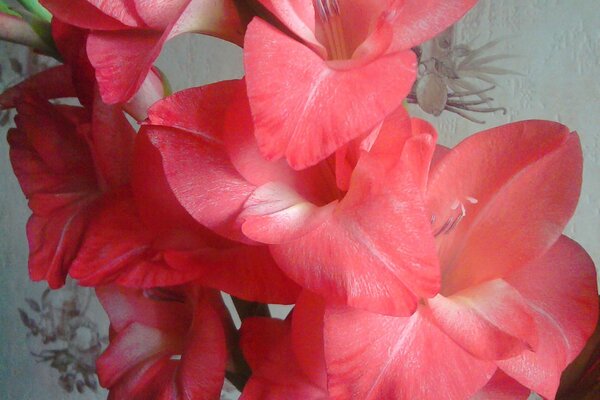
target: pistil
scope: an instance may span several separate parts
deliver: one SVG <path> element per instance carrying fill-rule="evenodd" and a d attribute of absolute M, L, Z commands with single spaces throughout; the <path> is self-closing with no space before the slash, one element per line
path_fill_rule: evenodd
<path fill-rule="evenodd" d="M 315 9 L 320 18 L 325 36 L 326 44 L 330 59 L 339 60 L 348 59 L 349 57 L 345 41 L 342 22 L 339 5 L 337 0 L 314 0 Z"/>

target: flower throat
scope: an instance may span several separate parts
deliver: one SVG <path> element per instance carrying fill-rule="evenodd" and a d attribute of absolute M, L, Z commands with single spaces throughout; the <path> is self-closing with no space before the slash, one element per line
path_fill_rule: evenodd
<path fill-rule="evenodd" d="M 321 22 L 321 26 L 323 30 L 325 45 L 331 60 L 342 60 L 350 58 L 345 41 L 342 20 L 338 0 L 313 0 L 315 9 Z"/>

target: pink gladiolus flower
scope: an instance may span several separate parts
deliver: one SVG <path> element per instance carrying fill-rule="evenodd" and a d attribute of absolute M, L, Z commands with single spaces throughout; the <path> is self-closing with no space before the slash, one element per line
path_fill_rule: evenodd
<path fill-rule="evenodd" d="M 110 389 L 110 398 L 116 400 L 217 399 L 223 384 L 227 352 L 223 319 L 225 311 L 220 295 L 216 292 L 192 286 L 144 291 L 108 286 L 97 288 L 97 294 L 110 319 L 111 338 L 109 346 L 97 361 L 98 376 L 102 386 Z"/>
<path fill-rule="evenodd" d="M 286 304 L 295 302 L 300 289 L 279 270 L 265 246 L 250 246 L 222 238 L 198 224 L 175 199 L 165 180 L 160 157 L 143 132 L 136 137 L 135 148 L 132 163 L 132 186 L 105 196 L 97 208 L 82 239 L 80 249 L 70 271 L 71 276 L 79 280 L 82 285 L 95 286 L 113 282 L 127 287 L 144 288 L 175 285 L 190 281 L 221 290 L 246 300 Z"/>
<path fill-rule="evenodd" d="M 88 108 L 52 105 L 40 98 L 73 97 L 76 91 L 68 68 L 63 66 L 42 73 L 0 95 L 0 105 L 17 106 L 17 129 L 10 130 L 9 137 L 13 167 L 33 212 L 27 228 L 30 250 L 29 267 L 32 280 L 47 280 L 52 289 L 62 286 L 68 273 L 83 285 L 95 286 L 112 282 L 131 287 L 150 287 L 174 285 L 192 281 L 227 292 L 243 299 L 272 303 L 294 303 L 300 288 L 282 273 L 273 260 L 266 246 L 249 246 L 219 237 L 194 221 L 174 197 L 165 179 L 159 155 L 144 134 L 136 134 L 118 107 L 105 105 L 97 97 Z"/>
<path fill-rule="evenodd" d="M 57 18 L 64 22 L 90 31 L 87 41 L 87 54 L 93 66 L 103 100 L 109 104 L 126 102 L 137 92 L 166 41 L 182 33 L 195 32 L 217 36 L 235 43 L 241 43 L 243 32 L 242 24 L 236 7 L 231 0 L 210 1 L 206 0 L 179 0 L 166 2 L 157 0 L 111 1 L 85 0 L 42 0 L 42 4 Z"/>
<path fill-rule="evenodd" d="M 242 392 L 241 400 L 267 400 L 288 399 L 324 400 L 329 399 L 327 391 L 327 381 L 323 351 L 323 337 L 322 333 L 324 305 L 317 297 L 304 292 L 300 297 L 291 316 L 284 321 L 266 318 L 252 318 L 244 320 L 241 329 L 241 344 L 244 355 L 252 370 L 252 375 Z"/>
<path fill-rule="evenodd" d="M 351 160 L 348 192 L 338 188 L 332 166 L 328 160 L 304 171 L 294 171 L 284 161 L 270 162 L 261 157 L 252 132 L 252 121 L 241 81 L 229 81 L 181 92 L 156 104 L 150 112 L 150 123 L 156 125 L 145 128 L 152 142 L 161 153 L 166 177 L 177 199 L 197 221 L 223 235 L 241 241 L 253 241 L 267 244 L 281 269 L 300 285 L 322 295 L 329 301 L 393 315 L 410 315 L 416 308 L 419 297 L 432 298 L 439 290 L 439 271 L 430 221 L 422 196 L 423 177 L 414 172 L 427 171 L 428 156 L 435 147 L 435 132 L 428 124 L 413 125 L 403 110 L 381 129 L 375 145 L 370 149 L 350 149 L 343 161 Z M 219 122 L 227 111 L 224 128 Z M 345 176 L 348 171 L 342 167 L 340 175 Z"/>
<path fill-rule="evenodd" d="M 244 43 L 244 60 L 249 98 L 256 129 L 255 133 L 262 154 L 272 161 L 285 156 L 292 168 L 301 169 L 314 165 L 348 142 L 368 132 L 399 106 L 410 89 L 416 76 L 416 57 L 410 48 L 434 36 L 456 21 L 475 4 L 477 0 L 378 0 L 364 1 L 342 0 L 258 0 L 289 29 L 293 36 L 289 36 L 257 17 L 249 24 Z"/>
<path fill-rule="evenodd" d="M 554 398 L 562 372 L 581 350 L 594 328 L 598 314 L 596 275 L 593 263 L 584 250 L 561 233 L 575 209 L 581 184 L 582 158 L 578 136 L 559 124 L 540 121 L 529 121 L 499 127 L 470 137 L 436 162 L 429 178 L 427 194 L 442 271 L 441 293 L 432 299 L 422 300 L 416 313 L 408 318 L 390 317 L 347 308 L 328 307 L 325 314 L 324 337 L 329 390 L 333 398 L 460 399 L 475 395 L 498 370 L 506 376 L 497 376 L 498 381 L 478 394 L 517 391 L 520 384 L 547 398 Z"/>

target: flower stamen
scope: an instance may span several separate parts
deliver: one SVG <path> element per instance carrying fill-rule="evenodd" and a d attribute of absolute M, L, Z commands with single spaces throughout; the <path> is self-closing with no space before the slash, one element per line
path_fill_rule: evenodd
<path fill-rule="evenodd" d="M 339 4 L 337 0 L 314 0 L 314 5 L 321 21 L 326 41 L 327 41 L 326 45 L 330 58 L 334 60 L 341 60 L 349 58 L 344 36 Z"/>
<path fill-rule="evenodd" d="M 467 210 L 465 204 L 461 201 L 457 199 L 451 204 L 450 209 L 457 214 L 448 219 L 438 228 L 434 232 L 434 237 L 438 237 L 438 236 L 443 234 L 447 234 L 456 228 L 461 221 L 467 214 Z M 478 200 L 472 197 L 468 196 L 464 199 L 469 203 L 474 205 L 478 203 Z M 432 226 L 436 221 L 436 216 L 432 214 L 431 221 Z"/>

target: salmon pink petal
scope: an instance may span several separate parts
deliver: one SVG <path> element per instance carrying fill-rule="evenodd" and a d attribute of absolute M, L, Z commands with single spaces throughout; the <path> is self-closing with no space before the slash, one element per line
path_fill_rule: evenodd
<path fill-rule="evenodd" d="M 76 125 L 69 121 L 70 117 L 77 118 L 78 108 L 65 110 L 68 113 L 63 113 L 46 103 L 34 101 L 20 102 L 15 119 L 17 129 L 9 130 L 8 139 L 11 149 L 10 156 L 14 172 L 26 197 L 30 198 L 35 195 L 50 194 L 73 194 L 78 193 L 81 197 L 97 191 L 96 179 L 91 154 Z"/>
<path fill-rule="evenodd" d="M 203 249 L 188 252 L 166 251 L 164 255 L 166 261 L 171 267 L 183 272 L 188 271 L 195 273 L 195 282 L 205 286 L 220 290 L 245 300 L 275 304 L 291 304 L 295 303 L 300 291 L 300 287 L 283 274 L 272 258 L 266 246 L 251 246 L 236 244 L 229 248 L 211 249 Z"/>
<path fill-rule="evenodd" d="M 136 12 L 146 25 L 155 29 L 165 29 L 170 21 L 176 19 L 181 12 L 182 8 L 191 0 L 172 0 L 168 2 L 157 0 L 133 0 Z"/>
<path fill-rule="evenodd" d="M 103 0 L 85 0 L 89 3 L 107 15 L 129 26 L 139 26 L 140 22 L 139 18 L 133 5 L 131 0 L 113 0 L 109 1 Z"/>
<path fill-rule="evenodd" d="M 95 5 L 100 5 L 98 1 L 84 0 L 73 0 L 69 1 L 61 0 L 41 0 L 42 5 L 48 9 L 53 16 L 67 23 L 84 29 L 105 30 L 112 30 L 125 29 L 131 26 L 136 26 L 139 24 L 134 15 L 130 14 L 122 2 L 114 2 L 106 1 L 102 2 L 107 6 L 101 9 Z"/>
<path fill-rule="evenodd" d="M 116 31 L 102 30 L 95 30 L 90 33 L 87 44 L 87 50 L 91 64 L 95 67 L 97 81 L 104 101 L 109 104 L 126 102 L 137 92 L 165 43 L 179 34 L 190 32 L 210 34 L 238 43 L 242 42 L 243 30 L 235 5 L 230 1 L 188 0 L 184 2 L 169 3 L 170 10 L 161 16 L 163 22 L 158 22 L 156 13 L 161 10 L 144 0 L 134 5 L 144 11 L 144 15 L 152 25 L 158 25 L 159 29 L 151 26 L 142 26 L 138 29 L 125 29 Z M 168 21 L 163 18 L 170 16 Z"/>
<path fill-rule="evenodd" d="M 439 295 L 429 301 L 430 309 L 435 322 L 441 330 L 463 348 L 479 359 L 488 360 L 505 359 L 516 355 L 527 349 L 533 349 L 537 344 L 537 335 L 531 310 L 519 293 L 507 283 L 501 280 L 494 280 L 459 292 L 448 298 Z"/>
<path fill-rule="evenodd" d="M 185 346 L 181 359 L 180 367 L 175 370 L 176 378 L 176 385 L 169 385 L 166 392 L 174 389 L 179 399 L 206 398 L 216 398 L 220 396 L 223 383 L 227 358 L 227 350 L 225 340 L 225 333 L 219 311 L 212 304 L 214 300 L 202 299 L 195 307 L 192 323 L 187 336 L 184 340 Z M 164 397 L 171 399 L 172 395 Z M 212 296 L 219 296 L 217 292 Z"/>
<path fill-rule="evenodd" d="M 330 168 L 326 163 L 321 163 L 315 166 L 299 171 L 293 170 L 284 160 L 270 161 L 266 159 L 261 155 L 254 133 L 254 127 L 244 84 L 230 102 L 225 118 L 222 137 L 231 162 L 239 173 L 251 184 L 258 186 L 274 183 L 292 188 L 300 196 L 308 201 L 319 204 L 326 204 L 340 194 L 335 190 L 334 177 Z"/>
<path fill-rule="evenodd" d="M 491 380 L 474 396 L 469 400 L 527 400 L 531 394 L 530 390 L 513 379 L 500 370 L 497 370 Z"/>
<path fill-rule="evenodd" d="M 547 398 L 553 398 L 558 387 L 561 373 L 566 367 L 579 353 L 594 330 L 598 315 L 596 274 L 593 262 L 587 254 L 578 244 L 563 235 L 545 255 L 511 274 L 507 279 L 529 302 L 533 309 L 538 330 L 540 334 L 538 352 L 527 351 L 520 356 L 497 363 L 506 373 L 524 385 Z"/>
<path fill-rule="evenodd" d="M 111 343 L 111 344 L 99 359 L 97 363 L 98 373 L 101 378 L 101 384 L 105 387 L 110 387 L 116 384 L 123 376 L 127 372 L 131 365 L 138 365 L 156 356 L 160 356 L 168 351 L 168 344 L 169 336 L 161 332 L 160 330 L 135 323 L 130 323 Z"/>
<path fill-rule="evenodd" d="M 300 368 L 307 377 L 318 387 L 327 388 L 327 376 L 325 366 L 325 362 L 323 336 L 323 320 L 325 309 L 325 304 L 321 298 L 305 290 L 301 294 L 293 310 L 291 334 L 293 349 L 296 359 Z"/>
<path fill-rule="evenodd" d="M 269 159 L 273 160 L 285 156 L 289 164 L 295 169 L 302 169 L 315 164 L 324 159 L 350 140 L 365 134 L 399 106 L 415 79 L 415 54 L 409 51 L 379 58 L 368 64 L 344 70 L 336 70 L 314 52 L 259 19 L 255 19 L 248 27 L 245 44 L 244 59 L 249 100 L 256 128 L 255 134 L 262 153 Z"/>
<path fill-rule="evenodd" d="M 398 165 L 391 171 L 374 157 L 362 157 L 354 172 L 352 184 L 347 194 L 327 219 L 313 231 L 291 242 L 271 246 L 274 257 L 283 270 L 303 287 L 323 296 L 326 300 L 389 315 L 409 315 L 416 309 L 418 297 L 433 297 L 439 289 L 439 266 L 429 220 L 421 198 L 421 193 L 415 185 L 409 162 L 412 157 L 403 155 Z"/>
<path fill-rule="evenodd" d="M 90 60 L 96 72 L 96 78 L 101 92 L 102 98 L 107 104 L 122 103 L 127 101 L 134 95 L 141 85 L 149 72 L 153 62 L 158 56 L 167 37 L 159 32 L 148 30 L 124 30 L 122 31 L 93 31 L 89 34 L 87 44 L 87 52 Z"/>
<path fill-rule="evenodd" d="M 137 310 L 143 314 L 155 313 L 157 319 L 167 321 L 173 314 L 189 322 L 183 331 L 174 330 L 169 327 L 147 325 L 133 319 L 121 329 L 114 327 L 110 345 L 97 362 L 100 382 L 111 390 L 110 397 L 118 400 L 133 399 L 161 399 L 218 398 L 223 381 L 226 357 L 225 335 L 220 315 L 213 298 L 219 294 L 206 292 L 186 296 L 188 303 L 187 307 L 178 308 L 184 304 L 178 301 L 146 299 L 145 309 Z M 119 294 L 119 300 L 126 303 L 140 299 L 140 291 L 130 291 Z M 112 293 L 101 293 L 103 305 Z M 113 319 L 114 309 L 108 308 L 109 319 Z M 159 303 L 170 303 L 170 310 Z M 109 307 L 118 304 L 108 302 Z"/>
<path fill-rule="evenodd" d="M 200 226 L 181 205 L 169 187 L 164 171 L 161 155 L 153 145 L 145 131 L 141 130 L 135 138 L 134 161 L 132 167 L 132 180 L 131 185 L 137 210 L 143 223 L 158 232 L 167 231 L 173 229 L 199 229 Z"/>
<path fill-rule="evenodd" d="M 434 228 L 452 220 L 451 228 L 437 237 L 440 244 L 440 257 L 444 266 L 444 295 L 491 279 L 500 278 L 545 252 L 559 236 L 574 210 L 580 190 L 582 161 L 578 137 L 559 124 L 541 121 L 526 121 L 496 128 L 473 136 L 461 143 L 438 163 L 430 178 L 428 194 L 430 209 L 436 221 Z M 552 177 L 553 185 L 547 185 L 548 177 Z"/>
<path fill-rule="evenodd" d="M 149 359 L 136 369 L 131 369 L 123 374 L 123 378 L 115 385 L 111 387 L 109 393 L 111 399 L 120 400 L 140 400 L 155 399 L 161 388 L 167 386 L 172 375 L 168 373 L 173 370 L 176 366 L 170 359 L 170 355 L 159 355 Z M 99 377 L 99 380 L 102 386 L 104 381 Z"/>
<path fill-rule="evenodd" d="M 230 80 L 184 90 L 176 93 L 154 104 L 148 112 L 148 122 L 152 125 L 176 128 L 198 134 L 205 137 L 209 141 L 223 141 L 223 121 L 227 109 L 237 93 L 245 91 L 244 82 L 240 80 Z"/>
<path fill-rule="evenodd" d="M 315 13 L 313 4 L 313 0 L 258 0 L 263 6 L 296 35 L 300 38 L 316 52 L 322 56 L 326 56 L 326 50 L 323 46 L 317 39 L 315 35 Z"/>
<path fill-rule="evenodd" d="M 61 65 L 44 70 L 30 77 L 26 80 L 6 90 L 0 94 L 0 108 L 6 109 L 16 107 L 16 102 L 28 94 L 35 94 L 36 98 L 47 100 L 52 99 L 75 97 L 76 93 L 75 87 L 73 86 L 70 67 L 66 65 Z"/>
<path fill-rule="evenodd" d="M 235 223 L 237 216 L 242 210 L 242 206 L 254 188 L 245 181 L 233 167 L 221 144 L 207 141 L 201 136 L 179 130 L 160 127 L 148 127 L 145 131 L 155 147 L 160 151 L 167 180 L 173 192 L 181 204 L 198 222 L 220 234 L 233 239 L 243 240 L 239 227 Z M 222 196 L 225 190 L 228 196 Z"/>
<path fill-rule="evenodd" d="M 402 50 L 409 49 L 430 39 L 440 33 L 459 19 L 477 3 L 477 0 L 403 0 L 395 2 L 389 11 L 397 14 L 394 20 L 394 42 L 391 49 L 398 50 Z"/>
<path fill-rule="evenodd" d="M 247 237 L 259 242 L 269 244 L 282 244 L 301 237 L 313 231 L 331 217 L 338 203 L 337 200 L 322 207 L 318 207 L 302 198 L 292 189 L 284 185 L 272 182 L 264 185 L 256 189 L 244 204 L 244 210 L 240 215 L 240 219 L 244 221 L 242 225 L 242 230 Z"/>
<path fill-rule="evenodd" d="M 170 301 L 157 301 L 150 296 L 148 292 L 114 285 L 97 286 L 96 293 L 103 307 L 109 316 L 112 329 L 118 332 L 123 331 L 132 323 L 166 332 L 184 334 L 191 323 L 192 316 L 187 311 L 185 303 Z"/>
<path fill-rule="evenodd" d="M 243 321 L 241 332 L 241 345 L 245 356 L 252 370 L 252 375 L 245 388 L 240 399 L 247 400 L 306 399 L 325 400 L 329 398 L 325 389 L 311 383 L 299 368 L 292 349 L 290 330 L 290 322 L 265 318 L 248 318 Z"/>
<path fill-rule="evenodd" d="M 456 344 L 419 311 L 407 318 L 385 316 L 346 308 L 327 308 L 325 313 L 324 338 L 329 391 L 332 398 L 337 399 L 358 398 L 367 400 L 384 399 L 408 400 L 413 399 L 429 400 L 450 399 L 464 399 L 476 393 L 494 374 L 496 367 L 493 363 L 476 359 Z"/>
<path fill-rule="evenodd" d="M 169 39 L 183 33 L 191 32 L 205 34 L 217 37 L 231 42 L 240 46 L 242 46 L 244 38 L 244 26 L 234 1 L 228 0 L 190 0 L 185 3 L 185 8 L 182 8 L 178 17 L 173 24 L 167 27 L 164 31 L 169 33 Z M 159 14 L 154 18 L 160 18 Z"/>

